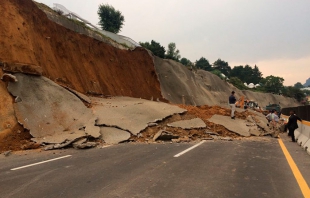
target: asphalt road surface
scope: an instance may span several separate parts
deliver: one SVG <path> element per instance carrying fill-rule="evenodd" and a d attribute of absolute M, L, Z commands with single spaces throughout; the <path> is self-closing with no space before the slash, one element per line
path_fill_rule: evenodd
<path fill-rule="evenodd" d="M 168 143 L 162 144 L 123 144 L 100 149 L 78 150 L 71 149 L 45 152 L 33 151 L 12 153 L 9 157 L 0 156 L 0 197 L 42 198 L 47 197 L 154 197 L 243 197 L 247 198 L 258 197 L 265 197 L 296 198 L 308 196 L 310 180 L 310 156 L 295 143 L 289 142 L 288 138 L 282 135 L 283 141 L 300 173 L 301 177 L 296 176 L 296 167 L 291 168 L 278 140 L 271 138 L 250 138 L 246 140 L 224 141 L 207 141 L 201 143 L 187 152 L 181 153 L 185 150 L 195 145 L 195 143 L 173 144 Z"/>

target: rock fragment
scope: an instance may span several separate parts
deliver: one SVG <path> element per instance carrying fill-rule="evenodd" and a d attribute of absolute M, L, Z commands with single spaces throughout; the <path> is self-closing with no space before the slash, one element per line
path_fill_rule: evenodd
<path fill-rule="evenodd" d="M 8 151 L 6 151 L 2 154 L 7 157 L 8 156 L 10 155 L 12 151 L 10 150 Z"/>
<path fill-rule="evenodd" d="M 17 82 L 18 81 L 16 77 L 14 75 L 6 73 L 4 73 L 1 78 L 2 81 L 7 82 Z"/>
<path fill-rule="evenodd" d="M 215 132 L 211 132 L 207 131 L 205 133 L 210 135 L 214 135 L 219 136 L 219 134 Z"/>
<path fill-rule="evenodd" d="M 155 134 L 153 138 L 153 142 L 154 141 L 158 140 L 169 141 L 173 139 L 177 139 L 180 137 L 176 135 L 175 135 L 172 133 L 167 131 L 161 130 Z"/>

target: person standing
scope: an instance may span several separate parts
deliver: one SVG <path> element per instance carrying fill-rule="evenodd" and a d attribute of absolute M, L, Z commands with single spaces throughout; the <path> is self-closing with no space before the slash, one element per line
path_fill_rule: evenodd
<path fill-rule="evenodd" d="M 299 128 L 298 127 L 297 120 L 302 121 L 295 113 L 296 112 L 292 110 L 290 111 L 290 115 L 287 125 L 287 127 L 289 131 L 289 134 L 287 135 L 291 136 L 292 140 L 292 142 L 295 142 L 295 138 L 294 133 L 295 129 Z"/>
<path fill-rule="evenodd" d="M 235 108 L 236 99 L 234 95 L 235 93 L 236 92 L 232 91 L 230 96 L 229 97 L 229 105 L 231 108 L 231 119 L 235 119 L 235 114 L 234 116 Z"/>
<path fill-rule="evenodd" d="M 278 128 L 279 118 L 276 110 L 273 110 L 275 111 L 271 114 L 270 118 L 271 116 L 271 122 L 270 120 L 272 130 L 273 132 L 273 137 L 277 138 L 279 134 L 279 126 Z"/>

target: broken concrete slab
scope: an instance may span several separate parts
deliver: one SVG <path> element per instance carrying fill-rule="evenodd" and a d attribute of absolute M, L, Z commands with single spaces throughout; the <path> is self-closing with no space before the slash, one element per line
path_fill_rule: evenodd
<path fill-rule="evenodd" d="M 190 139 L 187 137 L 181 138 L 180 139 L 178 135 L 174 135 L 174 134 L 168 131 L 162 130 L 160 130 L 154 135 L 153 140 L 154 141 L 159 140 L 163 140 L 165 141 L 174 139 L 174 141 L 186 141 Z"/>
<path fill-rule="evenodd" d="M 158 124 L 156 123 L 151 122 L 153 123 L 148 123 L 148 127 L 158 126 Z"/>
<path fill-rule="evenodd" d="M 37 75 L 41 76 L 43 74 L 43 70 L 42 67 L 36 65 L 20 63 L 10 63 L 4 62 L 3 65 L 3 71 L 15 73 L 22 73 L 26 74 Z"/>
<path fill-rule="evenodd" d="M 95 125 L 97 119 L 94 115 L 89 121 L 85 123 L 85 131 L 86 135 L 91 136 L 95 138 L 99 138 L 101 134 L 100 131 L 100 127 L 96 126 Z"/>
<path fill-rule="evenodd" d="M 219 124 L 223 126 L 229 130 L 242 136 L 248 137 L 249 135 L 250 137 L 249 127 L 247 127 L 245 121 L 240 119 L 231 119 L 229 116 L 215 115 L 208 119 L 211 123 L 212 122 L 216 124 Z"/>
<path fill-rule="evenodd" d="M 253 117 L 249 115 L 246 119 L 248 122 L 252 123 L 256 123 L 253 118 Z"/>
<path fill-rule="evenodd" d="M 154 135 L 153 140 L 154 141 L 156 141 L 161 134 L 162 134 L 163 130 L 160 130 Z"/>
<path fill-rule="evenodd" d="M 63 86 L 63 87 L 75 95 L 83 101 L 89 104 L 91 104 L 91 99 L 87 96 L 75 90 L 65 86 Z"/>
<path fill-rule="evenodd" d="M 72 144 L 75 149 L 83 149 L 92 148 L 98 145 L 97 144 L 96 142 L 87 142 L 87 138 L 83 138 L 77 141 Z"/>
<path fill-rule="evenodd" d="M 220 140 L 221 136 L 214 135 L 210 135 L 213 140 Z"/>
<path fill-rule="evenodd" d="M 216 132 L 214 132 L 206 131 L 205 133 L 210 135 L 214 135 L 218 136 L 220 135 Z"/>
<path fill-rule="evenodd" d="M 157 132 L 153 138 L 153 142 L 154 141 L 158 140 L 169 141 L 173 139 L 178 139 L 179 137 L 178 135 L 174 135 L 173 133 L 168 131 L 160 130 L 158 133 Z"/>
<path fill-rule="evenodd" d="M 253 126 L 255 127 L 250 127 L 250 130 L 249 131 L 252 136 L 261 136 L 262 132 L 257 128 L 259 127 Z"/>
<path fill-rule="evenodd" d="M 172 127 L 186 129 L 191 129 L 206 128 L 206 125 L 202 119 L 198 118 L 193 118 L 195 119 L 188 120 L 184 120 L 178 121 L 171 123 L 167 124 L 167 126 Z"/>
<path fill-rule="evenodd" d="M 268 123 L 269 125 L 267 118 L 266 120 L 265 116 L 261 117 L 263 116 L 257 116 L 255 117 L 257 121 L 257 123 L 256 121 L 257 126 L 264 130 L 266 133 L 270 133 L 271 131 L 269 127 L 268 128 Z"/>
<path fill-rule="evenodd" d="M 134 135 L 136 135 L 146 128 L 148 127 L 148 123 L 160 121 L 172 115 L 186 112 L 186 110 L 173 105 L 161 102 L 158 102 L 141 99 L 126 97 L 99 98 L 91 97 L 92 103 L 92 108 L 94 113 L 98 118 L 95 125 L 102 126 L 116 126 L 116 127 L 124 130 L 129 131 Z"/>
<path fill-rule="evenodd" d="M 21 74 L 15 74 L 19 82 L 10 82 L 8 86 L 9 92 L 14 96 L 20 97 L 22 101 L 14 104 L 14 109 L 18 120 L 25 128 L 30 130 L 31 135 L 34 137 L 33 140 L 39 143 L 53 143 L 62 146 L 66 145 L 66 142 L 71 142 L 81 137 L 87 136 L 84 130 L 86 125 L 91 126 L 90 119 L 95 125 L 95 117 L 90 109 L 85 106 L 81 100 L 76 97 L 76 96 L 52 81 L 42 76 L 36 76 Z M 99 130 L 88 133 L 95 138 L 100 136 Z"/>
<path fill-rule="evenodd" d="M 66 147 L 70 145 L 77 140 L 75 139 L 73 140 L 65 140 L 64 142 L 60 143 L 52 144 L 48 145 L 43 149 L 45 150 L 49 150 L 58 149 Z"/>
<path fill-rule="evenodd" d="M 110 144 L 117 144 L 128 140 L 131 136 L 131 134 L 129 132 L 119 129 L 111 127 L 100 127 L 100 129 L 101 139 L 105 141 L 105 143 Z"/>
<path fill-rule="evenodd" d="M 98 144 L 95 142 L 88 142 L 84 143 L 76 145 L 75 146 L 74 148 L 79 149 L 84 149 L 96 147 Z"/>
<path fill-rule="evenodd" d="M 18 81 L 16 77 L 14 75 L 6 73 L 4 73 L 1 78 L 2 81 L 7 82 L 17 82 Z"/>
<path fill-rule="evenodd" d="M 72 144 L 75 149 L 76 144 L 77 145 L 79 145 L 87 142 L 87 138 L 82 138 L 76 141 Z"/>

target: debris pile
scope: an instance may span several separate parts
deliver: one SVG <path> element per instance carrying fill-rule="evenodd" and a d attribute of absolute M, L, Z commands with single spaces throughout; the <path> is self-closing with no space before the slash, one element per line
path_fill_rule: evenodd
<path fill-rule="evenodd" d="M 154 126 L 149 127 L 136 136 L 131 137 L 130 141 L 141 142 L 159 142 L 163 141 L 180 142 L 185 142 L 205 140 L 232 140 L 235 138 L 254 136 L 262 136 L 268 134 L 270 131 L 265 122 L 265 117 L 254 112 L 248 111 L 239 111 L 235 113 L 237 119 L 233 120 L 230 117 L 230 109 L 218 106 L 210 106 L 206 105 L 198 107 L 193 106 L 179 105 L 182 108 L 187 110 L 186 113 L 174 115 L 168 118 Z M 196 122 L 196 126 L 192 124 Z M 203 122 L 203 126 L 201 122 Z"/>
<path fill-rule="evenodd" d="M 180 105 L 173 105 L 161 102 L 127 97 L 115 97 L 103 98 L 89 97 L 74 90 L 63 87 L 42 76 L 17 73 L 10 76 L 17 80 L 9 81 L 7 89 L 15 98 L 13 101 L 13 107 L 17 121 L 23 126 L 25 131 L 30 133 L 23 133 L 23 135 L 28 135 L 28 140 L 31 138 L 32 142 L 27 140 L 20 147 L 20 149 L 30 149 L 45 146 L 45 150 L 56 149 L 70 146 L 81 149 L 94 147 L 101 143 L 112 144 L 116 144 L 128 141 L 133 142 L 147 142 L 145 143 L 168 141 L 177 143 L 204 140 L 232 140 L 237 137 L 248 137 L 252 135 L 259 136 L 264 135 L 264 130 L 268 132 L 267 122 L 264 116 L 254 112 L 246 111 L 236 112 L 236 120 L 230 119 L 230 109 L 217 106 L 203 106 L 199 107 Z"/>

